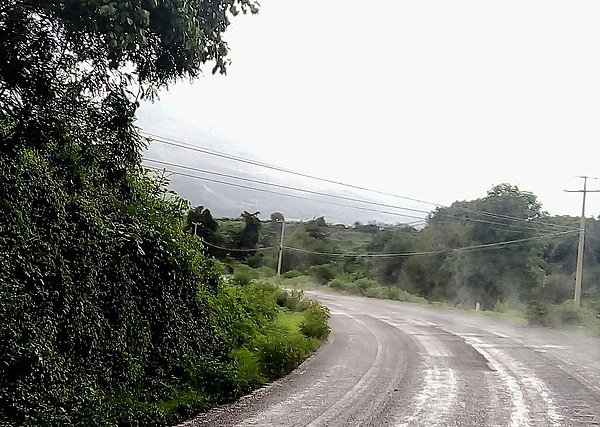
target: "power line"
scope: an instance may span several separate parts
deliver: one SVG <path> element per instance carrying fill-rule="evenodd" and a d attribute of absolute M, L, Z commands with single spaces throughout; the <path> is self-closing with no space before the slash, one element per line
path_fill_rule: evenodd
<path fill-rule="evenodd" d="M 211 171 L 202 169 L 154 159 L 146 158 L 144 160 L 160 164 L 194 171 L 223 177 L 255 183 L 268 186 L 290 190 L 328 197 L 378 206 L 403 210 L 420 213 L 430 214 L 431 211 L 422 210 L 388 204 L 349 197 L 334 194 L 330 194 L 313 190 L 304 189 L 302 188 L 267 182 L 250 178 L 247 178 L 229 174 Z"/>
<path fill-rule="evenodd" d="M 448 206 L 440 203 L 432 202 L 391 193 L 360 186 L 320 177 L 288 169 L 278 166 L 214 150 L 203 147 L 192 146 L 174 139 L 143 131 L 141 132 L 157 142 L 181 148 L 231 160 L 299 176 L 328 183 L 355 189 L 416 202 L 441 207 L 448 208 Z M 476 213 L 487 216 L 501 218 L 516 221 L 531 223 L 530 219 L 523 218 L 489 212 L 461 207 L 454 207 L 465 212 Z M 570 227 L 557 224 L 542 222 L 538 222 L 538 224 L 555 228 L 570 229 Z"/>
<path fill-rule="evenodd" d="M 458 248 L 396 253 L 337 253 L 313 251 L 284 245 L 283 248 L 294 252 L 311 254 L 324 256 L 362 258 L 379 258 L 402 257 L 425 255 L 430 255 L 453 252 L 470 251 L 484 249 L 497 248 L 532 241 L 543 240 L 578 232 L 578 230 L 573 230 L 545 235 L 507 241 L 475 245 Z M 272 246 L 253 249 L 241 249 L 229 248 L 207 242 L 202 239 L 202 243 L 212 247 L 227 251 L 248 252 L 264 251 L 278 248 Z M 211 230 L 208 230 L 200 224 L 202 228 L 214 234 Z"/>
<path fill-rule="evenodd" d="M 202 240 L 202 243 L 208 246 L 227 251 L 232 252 L 257 252 L 269 250 L 274 249 L 278 249 L 275 247 L 264 247 L 252 249 L 240 249 L 228 248 L 224 247 L 214 244 Z"/>
<path fill-rule="evenodd" d="M 331 194 L 284 185 L 278 184 L 217 172 L 207 170 L 154 159 L 144 159 L 147 161 L 183 169 L 250 182 L 257 183 L 263 185 L 311 194 L 351 201 L 378 206 L 387 207 L 414 212 L 430 214 L 431 212 L 427 211 L 387 204 L 349 197 Z M 500 226 L 506 231 L 513 232 L 519 232 L 515 230 L 510 230 L 505 227 L 511 227 L 523 230 L 533 230 L 539 232 L 547 232 L 548 230 L 537 227 L 504 223 L 475 218 L 464 217 L 445 213 L 440 214 L 448 217 L 467 221 L 476 222 Z M 285 193 L 270 191 L 212 179 L 170 170 L 168 171 L 172 173 L 193 178 L 257 191 L 261 191 L 291 197 L 302 198 L 299 196 L 295 196 Z M 412 218 L 423 218 L 416 216 L 391 212 L 334 203 L 323 200 L 304 198 L 302 199 L 332 204 L 343 207 L 350 207 L 356 209 L 369 211 Z M 159 170 L 158 168 L 150 168 L 152 169 Z"/>
<path fill-rule="evenodd" d="M 554 233 L 542 236 L 538 236 L 501 242 L 497 242 L 470 246 L 466 247 L 450 249 L 445 249 L 425 251 L 415 252 L 393 253 L 358 253 L 354 254 L 342 253 L 317 252 L 304 249 L 287 246 L 284 246 L 284 248 L 295 252 L 312 254 L 325 256 L 340 257 L 348 257 L 357 258 L 361 257 L 368 258 L 378 258 L 403 257 L 425 255 L 431 255 L 452 252 L 457 252 L 508 246 L 509 245 L 531 241 L 547 239 L 563 235 L 575 233 L 579 231 L 577 230 Z"/>
<path fill-rule="evenodd" d="M 425 221 L 422 217 L 394 212 L 374 209 L 337 203 L 326 200 L 313 199 L 296 195 L 265 189 L 247 186 L 214 179 L 185 173 L 176 171 L 147 166 L 147 168 L 156 171 L 165 171 L 177 175 L 184 176 L 204 181 L 211 182 L 260 192 L 279 195 L 302 200 L 309 200 L 315 202 L 330 204 L 337 206 L 373 212 L 381 213 L 389 215 L 418 219 L 421 220 L 418 222 Z"/>

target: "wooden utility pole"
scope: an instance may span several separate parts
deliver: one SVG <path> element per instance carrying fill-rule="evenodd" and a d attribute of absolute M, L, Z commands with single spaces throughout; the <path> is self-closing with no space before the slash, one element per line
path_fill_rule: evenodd
<path fill-rule="evenodd" d="M 280 276 L 281 272 L 282 262 L 283 252 L 284 232 L 285 224 L 285 220 L 282 215 L 281 224 L 281 233 L 279 249 L 278 260 L 277 271 L 277 275 Z"/>
<path fill-rule="evenodd" d="M 587 190 L 587 179 L 599 179 L 594 177 L 584 176 L 579 176 L 579 178 L 584 178 L 584 183 L 583 190 L 563 190 L 567 192 L 576 192 L 583 193 L 582 210 L 580 221 L 579 237 L 578 246 L 576 266 L 575 288 L 574 295 L 574 303 L 576 308 L 580 307 L 581 303 L 582 280 L 583 272 L 583 265 L 585 233 L 585 226 L 586 222 L 585 217 L 585 212 L 586 194 L 589 192 L 600 192 L 600 190 Z"/>

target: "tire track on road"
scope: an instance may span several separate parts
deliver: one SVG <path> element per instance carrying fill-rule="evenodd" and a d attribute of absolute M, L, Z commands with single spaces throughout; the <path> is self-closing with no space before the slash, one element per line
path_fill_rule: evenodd
<path fill-rule="evenodd" d="M 442 341 L 434 335 L 426 333 L 434 326 L 430 323 L 411 319 L 403 319 L 402 323 L 385 316 L 372 316 L 375 318 L 394 327 L 414 340 L 422 356 L 420 363 L 423 367 L 423 372 L 420 389 L 412 400 L 411 413 L 394 416 L 393 422 L 396 427 L 404 427 L 418 425 L 436 426 L 455 404 L 458 390 L 457 372 L 449 366 L 446 360 L 451 354 Z"/>
<path fill-rule="evenodd" d="M 369 369 L 349 391 L 337 402 L 309 424 L 310 427 L 340 425 L 364 425 L 375 426 L 380 425 L 376 420 L 389 411 L 389 406 L 396 406 L 396 399 L 403 395 L 401 390 L 404 382 L 412 383 L 414 379 L 413 372 L 406 376 L 407 366 L 414 366 L 414 358 L 415 348 L 406 345 L 412 342 L 406 334 L 399 334 L 397 329 L 379 320 L 375 317 L 334 303 L 328 303 L 332 313 L 342 314 L 352 319 L 360 324 L 376 338 L 377 346 L 377 352 L 372 364 Z"/>
<path fill-rule="evenodd" d="M 308 424 L 307 427 L 316 427 L 322 425 L 330 425 L 331 420 L 339 416 L 339 412 L 346 408 L 351 404 L 353 400 L 356 400 L 360 393 L 364 391 L 369 384 L 375 377 L 377 373 L 381 368 L 381 364 L 383 357 L 383 348 L 381 340 L 376 332 L 375 332 L 363 321 L 347 313 L 343 314 L 363 326 L 372 333 L 376 340 L 377 349 L 375 357 L 372 364 L 367 371 L 353 387 L 341 398 L 333 405 Z"/>
<path fill-rule="evenodd" d="M 511 427 L 538 425 L 558 427 L 562 426 L 564 419 L 559 410 L 554 397 L 548 386 L 529 369 L 493 344 L 486 343 L 478 337 L 466 336 L 465 340 L 486 358 L 510 391 L 512 396 Z M 544 420 L 538 420 L 541 415 Z"/>

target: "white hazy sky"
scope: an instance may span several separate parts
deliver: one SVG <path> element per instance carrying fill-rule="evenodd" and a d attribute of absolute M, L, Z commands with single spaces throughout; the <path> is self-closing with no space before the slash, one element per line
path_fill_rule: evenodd
<path fill-rule="evenodd" d="M 480 197 L 494 184 L 507 182 L 536 193 L 550 214 L 580 214 L 580 195 L 563 193 L 563 189 L 578 189 L 582 182 L 571 175 L 600 176 L 600 1 L 499 1 L 303 0 L 261 0 L 260 15 L 234 18 L 227 35 L 232 63 L 226 77 L 207 74 L 191 84 L 185 81 L 169 87 L 158 102 L 141 106 L 138 124 L 147 131 L 336 180 L 441 203 Z M 600 193 L 588 195 L 588 215 L 600 215 Z M 600 188 L 600 181 L 591 181 L 590 187 Z M 180 164 L 186 159 L 173 157 Z"/>

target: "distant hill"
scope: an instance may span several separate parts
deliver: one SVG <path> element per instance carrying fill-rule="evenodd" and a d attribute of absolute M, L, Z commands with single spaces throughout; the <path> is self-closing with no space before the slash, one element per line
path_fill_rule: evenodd
<path fill-rule="evenodd" d="M 180 195 L 191 202 L 192 206 L 202 205 L 209 207 L 216 217 L 238 217 L 243 210 L 261 212 L 261 218 L 266 219 L 275 211 L 282 212 L 287 219 L 307 220 L 324 215 L 330 223 L 353 224 L 356 220 L 364 223 L 376 221 L 390 224 L 412 222 L 425 218 L 426 214 L 410 212 L 408 216 L 401 215 L 408 212 L 388 207 L 380 207 L 367 204 L 301 192 L 279 187 L 258 184 L 253 180 L 357 199 L 415 208 L 403 200 L 394 199 L 384 200 L 369 193 L 331 185 L 296 177 L 289 174 L 266 170 L 255 166 L 225 161 L 219 158 L 162 144 L 152 144 L 144 155 L 146 166 L 184 173 L 185 175 L 171 175 L 171 188 Z M 151 162 L 155 160 L 166 162 L 171 165 Z M 427 210 L 432 206 L 419 206 L 420 209 Z M 243 179 L 234 179 L 223 175 L 238 177 Z M 235 185 L 228 185 L 219 182 L 227 182 Z M 397 211 L 397 215 L 386 213 Z"/>

